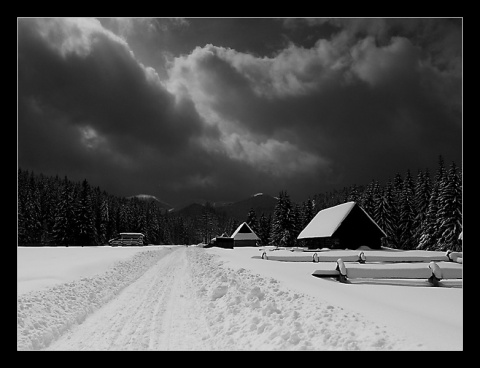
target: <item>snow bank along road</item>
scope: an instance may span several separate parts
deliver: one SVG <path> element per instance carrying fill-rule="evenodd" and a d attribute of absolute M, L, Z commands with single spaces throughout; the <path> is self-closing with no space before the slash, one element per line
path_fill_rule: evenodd
<path fill-rule="evenodd" d="M 17 350 L 421 350 L 426 348 L 423 343 L 401 335 L 386 326 L 373 322 L 360 313 L 353 312 L 316 297 L 289 288 L 278 279 L 260 275 L 243 268 L 231 269 L 221 262 L 219 256 L 198 248 L 177 247 L 142 251 L 127 261 L 119 262 L 106 273 L 55 286 L 41 291 L 34 291 L 18 296 L 17 339 Z"/>

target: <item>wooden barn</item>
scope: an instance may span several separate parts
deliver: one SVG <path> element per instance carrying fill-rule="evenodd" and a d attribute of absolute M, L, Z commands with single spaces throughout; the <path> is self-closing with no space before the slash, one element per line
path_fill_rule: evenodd
<path fill-rule="evenodd" d="M 244 222 L 238 226 L 238 227 L 233 233 L 231 237 L 234 239 L 234 247 L 249 246 L 257 246 L 257 242 L 259 241 L 259 238 L 250 227 L 246 222 Z"/>
<path fill-rule="evenodd" d="M 388 236 L 369 215 L 355 202 L 347 202 L 342 204 L 319 211 L 315 217 L 310 222 L 300 233 L 297 238 L 303 246 L 313 249 L 329 248 L 334 249 L 356 249 L 361 246 L 367 246 L 373 249 L 381 249 L 381 238 Z"/>

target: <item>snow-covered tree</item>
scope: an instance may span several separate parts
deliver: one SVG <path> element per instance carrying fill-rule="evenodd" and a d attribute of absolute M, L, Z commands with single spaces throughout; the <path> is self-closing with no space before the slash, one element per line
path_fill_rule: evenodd
<path fill-rule="evenodd" d="M 277 202 L 275 206 L 273 219 L 272 220 L 271 244 L 277 246 L 287 246 L 289 247 L 294 246 L 295 240 L 294 233 L 295 235 L 295 226 L 293 208 L 289 196 L 286 191 L 280 191 Z"/>
<path fill-rule="evenodd" d="M 360 199 L 360 188 L 355 184 L 353 184 L 349 189 L 347 192 L 348 192 L 347 197 L 345 202 L 350 201 L 358 202 Z"/>
<path fill-rule="evenodd" d="M 257 233 L 258 231 L 258 222 L 255 210 L 253 209 L 255 208 L 250 208 L 250 209 L 247 215 L 246 222 L 254 232 L 258 235 Z"/>
<path fill-rule="evenodd" d="M 75 244 L 75 223 L 74 200 L 74 190 L 73 186 L 67 178 L 66 176 L 63 183 L 63 187 L 55 216 L 55 222 L 53 228 L 53 236 L 55 244 L 67 246 Z"/>
<path fill-rule="evenodd" d="M 419 231 L 420 235 L 419 242 L 416 249 L 426 250 L 430 250 L 435 246 L 437 238 L 437 229 L 436 225 L 437 221 L 438 205 L 438 185 L 434 185 L 431 192 L 428 207 L 424 218 L 420 226 L 420 230 Z"/>
<path fill-rule="evenodd" d="M 379 186 L 378 181 L 372 180 L 367 186 L 361 195 L 359 201 L 360 206 L 374 219 L 375 207 L 375 197 L 378 196 L 378 192 Z"/>
<path fill-rule="evenodd" d="M 416 248 L 420 242 L 420 238 L 422 234 L 422 224 L 425 219 L 428 208 L 432 187 L 432 185 L 428 169 L 424 171 L 419 171 L 417 177 L 415 184 L 415 188 L 414 205 L 416 213 L 414 224 L 414 233 L 413 235 Z"/>
<path fill-rule="evenodd" d="M 438 238 L 437 237 L 436 249 L 441 250 L 461 250 L 461 243 L 457 240 L 462 228 L 462 202 L 461 204 L 462 195 L 461 182 L 457 172 L 457 166 L 453 162 L 447 173 L 443 177 L 439 186 L 438 201 L 438 214 L 436 223 Z"/>
<path fill-rule="evenodd" d="M 40 193 L 37 181 L 35 179 L 33 172 L 32 172 L 29 178 L 27 186 L 27 193 L 25 202 L 24 207 L 24 224 L 27 236 L 27 241 L 30 243 L 40 243 L 42 236 L 42 216 L 40 204 Z"/>
<path fill-rule="evenodd" d="M 406 250 L 415 248 L 413 233 L 414 235 L 414 227 L 415 214 L 413 202 L 414 200 L 414 184 L 409 170 L 408 170 L 404 181 L 402 191 L 400 195 L 400 202 L 399 207 L 400 211 L 399 216 L 399 225 L 398 227 L 400 235 L 399 240 L 399 247 Z"/>
<path fill-rule="evenodd" d="M 397 222 L 396 211 L 393 204 L 394 200 L 393 193 L 393 189 L 392 182 L 389 180 L 386 186 L 383 191 L 379 191 L 375 201 L 376 205 L 375 220 L 380 227 L 384 230 L 387 235 L 387 239 L 386 240 L 389 246 L 397 246 L 396 239 L 396 234 Z"/>
<path fill-rule="evenodd" d="M 97 238 L 94 213 L 92 202 L 92 194 L 90 186 L 85 179 L 82 184 L 75 210 L 75 227 L 76 243 L 83 246 L 97 245 Z"/>
<path fill-rule="evenodd" d="M 261 246 L 265 246 L 269 244 L 270 243 L 271 225 L 271 215 L 267 216 L 263 213 L 262 213 L 259 220 L 258 225 L 258 232 L 256 233 L 260 240 L 259 241 L 259 245 Z"/>
<path fill-rule="evenodd" d="M 101 244 L 105 244 L 109 239 L 107 238 L 108 234 L 108 232 L 107 234 L 108 224 L 110 220 L 110 215 L 109 210 L 108 203 L 106 198 L 102 198 L 100 203 L 99 210 L 99 225 L 97 233 L 99 242 Z"/>
<path fill-rule="evenodd" d="M 303 201 L 301 212 L 301 227 L 300 231 L 307 226 L 310 221 L 315 217 L 316 213 L 314 207 L 313 201 L 309 198 L 304 202 Z"/>

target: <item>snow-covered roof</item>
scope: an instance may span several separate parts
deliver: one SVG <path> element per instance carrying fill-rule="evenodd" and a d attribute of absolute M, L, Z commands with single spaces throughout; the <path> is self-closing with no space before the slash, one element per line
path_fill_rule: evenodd
<path fill-rule="evenodd" d="M 119 235 L 124 236 L 146 236 L 142 233 L 130 232 L 121 232 L 123 233 L 119 233 Z"/>
<path fill-rule="evenodd" d="M 297 238 L 299 239 L 306 238 L 327 237 L 332 236 L 345 218 L 355 205 L 355 202 L 352 201 L 319 211 L 315 217 L 310 222 L 300 233 Z"/>
<path fill-rule="evenodd" d="M 327 237 L 332 236 L 342 223 L 344 220 L 354 207 L 356 203 L 351 201 L 319 211 L 315 217 L 310 222 L 300 233 L 296 239 L 310 238 Z M 378 228 L 386 237 L 385 233 L 364 209 L 358 206 L 363 212 Z"/>
<path fill-rule="evenodd" d="M 243 223 L 239 225 L 237 229 L 232 234 L 231 238 L 233 238 L 236 240 L 259 240 L 258 236 L 257 236 L 246 222 L 243 222 Z"/>
<path fill-rule="evenodd" d="M 326 237 L 332 236 L 355 206 L 357 204 L 353 201 L 351 201 L 319 211 L 315 217 L 310 222 L 300 233 L 296 239 Z M 363 208 L 359 207 L 366 216 L 370 219 L 372 223 L 376 225 L 381 232 L 386 236 L 386 234 Z"/>

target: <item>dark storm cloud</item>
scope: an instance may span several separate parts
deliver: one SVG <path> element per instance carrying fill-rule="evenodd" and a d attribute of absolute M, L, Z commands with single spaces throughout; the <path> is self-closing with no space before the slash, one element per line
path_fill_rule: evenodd
<path fill-rule="evenodd" d="M 18 158 L 20 166 L 49 174 L 65 174 L 87 179 L 109 191 L 123 195 L 147 193 L 172 202 L 194 197 L 221 200 L 239 199 L 257 192 L 276 194 L 285 188 L 298 199 L 327 190 L 353 184 L 366 184 L 373 178 L 383 180 L 407 169 L 434 168 L 439 154 L 460 164 L 462 148 L 461 20 L 437 19 L 120 19 L 82 19 L 20 19 L 18 23 Z"/>
<path fill-rule="evenodd" d="M 99 183 L 112 180 L 108 188 L 124 188 L 118 192 L 126 194 L 143 189 L 144 184 L 154 190 L 177 154 L 181 153 L 190 143 L 190 139 L 199 134 L 211 134 L 202 127 L 200 119 L 193 106 L 186 100 L 176 105 L 174 97 L 163 88 L 154 71 L 139 63 L 123 41 L 104 31 L 95 21 L 21 19 L 19 23 L 18 45 L 19 61 L 18 89 L 19 93 L 19 164 L 48 173 L 60 173 L 97 178 Z M 141 185 L 139 177 L 146 181 Z"/>
<path fill-rule="evenodd" d="M 170 90 L 179 95 L 186 95 L 195 101 L 206 121 L 221 127 L 221 149 L 233 159 L 247 162 L 253 157 L 259 168 L 275 176 L 275 180 L 290 178 L 285 182 L 293 188 L 299 176 L 305 180 L 295 188 L 296 192 L 325 187 L 329 183 L 337 186 L 368 182 L 373 178 L 385 180 L 394 173 L 434 166 L 439 154 L 461 162 L 461 57 L 459 23 L 448 20 L 414 20 L 412 25 L 406 20 L 320 20 L 321 25 L 332 21 L 338 29 L 329 39 L 320 39 L 310 48 L 291 43 L 270 57 L 260 57 L 230 48 L 211 45 L 196 48 L 189 54 L 176 58 L 170 73 Z M 316 22 L 307 22 L 310 28 Z"/>
<path fill-rule="evenodd" d="M 184 197 L 200 197 L 228 199 L 233 195 L 240 199 L 245 190 L 258 191 L 258 184 L 250 181 L 253 162 L 233 161 L 221 150 L 209 149 L 210 144 L 215 147 L 219 134 L 218 127 L 202 120 L 190 99 L 180 99 L 166 90 L 156 72 L 141 63 L 123 39 L 105 29 L 96 20 L 57 19 L 45 20 L 26 19 L 19 21 L 18 47 L 19 59 L 18 89 L 19 96 L 18 143 L 18 160 L 21 167 L 52 175 L 66 175 L 75 180 L 86 178 L 94 185 L 99 185 L 110 192 L 125 195 L 148 192 L 155 194 L 165 200 L 174 202 Z M 263 172 L 256 178 L 268 179 Z"/>
<path fill-rule="evenodd" d="M 199 126 L 194 109 L 186 104 L 182 107 L 181 114 L 175 106 L 174 98 L 155 81 L 155 75 L 147 75 L 151 71 L 141 68 L 124 44 L 113 41 L 101 33 L 92 37 L 91 48 L 87 55 L 77 54 L 74 50 L 63 56 L 44 43 L 30 41 L 25 38 L 36 36 L 21 28 L 20 32 L 19 53 L 22 59 L 19 72 L 19 86 L 21 97 L 26 93 L 38 99 L 39 103 L 67 113 L 70 122 L 79 126 L 90 126 L 96 129 L 99 134 L 114 135 L 118 146 L 135 141 L 154 146 L 163 152 L 170 152 L 181 148 L 192 134 L 198 134 Z M 30 70 L 23 66 L 29 64 Z M 68 37 L 68 35 L 61 35 L 57 37 Z"/>

